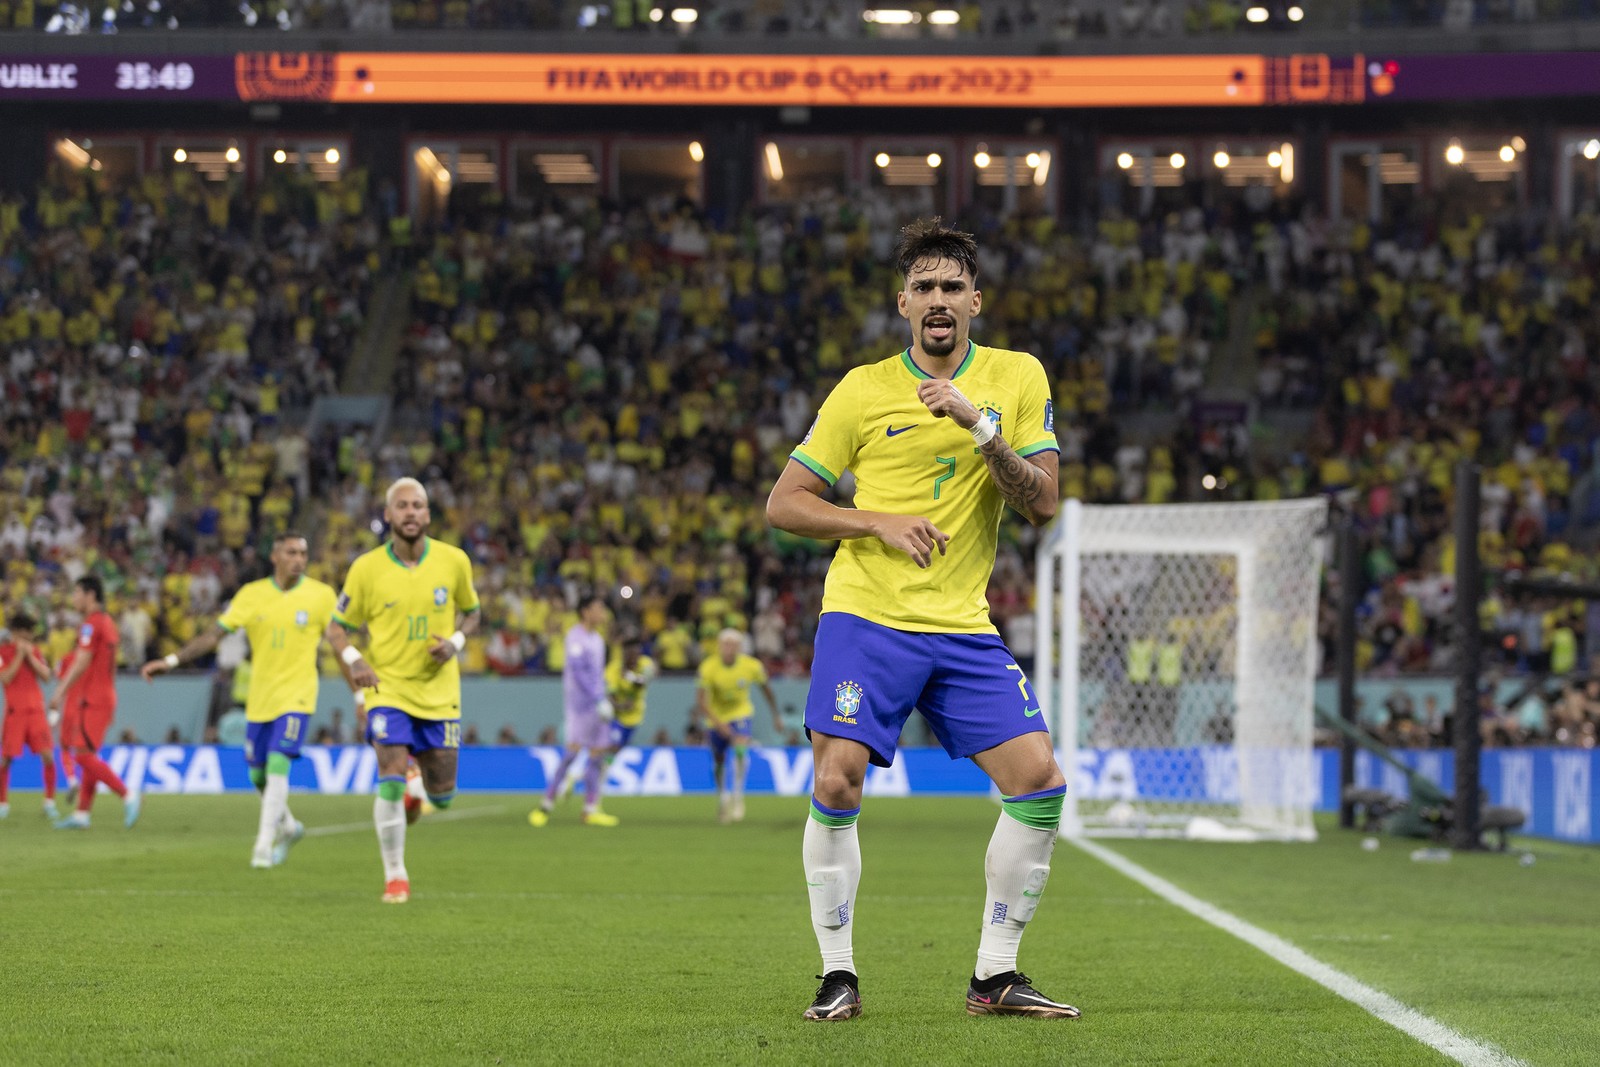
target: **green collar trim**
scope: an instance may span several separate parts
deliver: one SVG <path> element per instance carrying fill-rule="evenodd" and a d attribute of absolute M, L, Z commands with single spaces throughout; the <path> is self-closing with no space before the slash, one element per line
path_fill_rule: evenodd
<path fill-rule="evenodd" d="M 901 353 L 901 360 L 908 371 L 916 378 L 926 380 L 934 378 L 917 365 L 911 357 L 911 348 L 909 347 Z M 952 376 L 951 380 L 958 378 L 969 369 L 974 359 L 976 348 L 975 343 L 969 337 L 969 346 L 965 357 Z"/>
<path fill-rule="evenodd" d="M 386 542 L 386 550 L 389 557 L 395 564 L 409 570 L 412 566 L 399 559 L 394 550 L 393 541 Z M 414 566 L 419 566 L 425 561 L 431 546 L 431 538 L 425 537 L 422 552 Z"/>

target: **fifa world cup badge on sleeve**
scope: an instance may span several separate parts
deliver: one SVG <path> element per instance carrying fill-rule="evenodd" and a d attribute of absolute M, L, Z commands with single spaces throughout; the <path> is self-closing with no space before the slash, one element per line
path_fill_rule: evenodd
<path fill-rule="evenodd" d="M 863 688 L 853 681 L 846 681 L 836 687 L 835 710 L 833 721 L 853 725 L 857 725 L 855 717 L 860 707 L 863 696 Z"/>

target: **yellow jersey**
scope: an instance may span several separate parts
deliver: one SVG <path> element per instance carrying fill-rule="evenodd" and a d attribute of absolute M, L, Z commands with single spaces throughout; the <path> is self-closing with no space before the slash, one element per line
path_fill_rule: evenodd
<path fill-rule="evenodd" d="M 950 537 L 945 556 L 935 553 L 929 568 L 921 570 L 909 556 L 871 536 L 842 541 L 828 570 L 821 611 L 849 613 L 881 625 L 913 632 L 994 633 L 985 596 L 996 556 L 999 526 L 1005 504 L 970 433 L 948 418 L 935 417 L 917 397 L 917 383 L 930 377 L 911 360 L 909 348 L 898 356 L 851 370 L 825 399 L 811 430 L 790 456 L 832 486 L 846 469 L 854 473 L 856 508 L 903 515 L 922 515 Z M 988 412 L 1018 456 L 1059 450 L 1053 430 L 1053 407 L 1043 366 L 1029 354 L 969 344 L 968 354 L 953 376 L 954 385 L 981 411 Z"/>
<path fill-rule="evenodd" d="M 656 665 L 650 657 L 641 655 L 632 670 L 625 673 L 620 656 L 612 659 L 606 668 L 605 677 L 607 694 L 613 705 L 616 722 L 625 727 L 636 727 L 642 721 L 645 711 L 647 680 L 656 673 Z M 632 674 L 637 680 L 629 680 L 627 674 Z"/>
<path fill-rule="evenodd" d="M 315 713 L 319 686 L 317 651 L 335 608 L 335 593 L 327 584 L 303 576 L 290 590 L 281 589 L 272 577 L 247 583 L 235 594 L 226 612 L 216 622 L 229 634 L 243 628 L 249 640 L 252 678 L 246 708 L 248 722 L 271 722 L 287 712 Z"/>
<path fill-rule="evenodd" d="M 749 718 L 755 713 L 750 690 L 754 686 L 765 684 L 768 680 L 767 672 L 761 661 L 747 654 L 739 654 L 731 665 L 724 663 L 719 655 L 712 655 L 702 662 L 698 671 L 699 686 L 705 694 L 708 709 L 719 722 L 726 723 Z"/>
<path fill-rule="evenodd" d="M 369 636 L 366 658 L 379 679 L 379 686 L 365 695 L 368 708 L 392 707 L 424 720 L 455 720 L 460 718 L 460 672 L 455 656 L 443 664 L 436 663 L 429 652 L 435 637 L 449 637 L 457 627 L 457 613 L 468 613 L 479 608 L 469 557 L 457 547 L 427 537 L 420 560 L 410 568 L 400 561 L 389 543 L 360 555 L 351 565 L 333 619 L 351 631 L 365 627 Z"/>

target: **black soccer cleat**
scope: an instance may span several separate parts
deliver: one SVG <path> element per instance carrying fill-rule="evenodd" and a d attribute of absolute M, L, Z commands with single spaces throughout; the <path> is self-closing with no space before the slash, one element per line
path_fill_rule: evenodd
<path fill-rule="evenodd" d="M 805 1010 L 804 1019 L 812 1021 L 840 1021 L 857 1017 L 861 1014 L 861 998 L 859 993 L 857 976 L 849 971 L 835 970 L 818 977 L 822 983 L 811 1006 Z"/>
<path fill-rule="evenodd" d="M 969 988 L 966 999 L 966 1010 L 969 1015 L 1005 1015 L 1026 1016 L 1044 1019 L 1077 1019 L 1081 1014 L 1074 1006 L 1052 1001 L 1032 987 L 1030 979 L 1019 972 L 1011 971 L 980 982 L 975 977 Z"/>

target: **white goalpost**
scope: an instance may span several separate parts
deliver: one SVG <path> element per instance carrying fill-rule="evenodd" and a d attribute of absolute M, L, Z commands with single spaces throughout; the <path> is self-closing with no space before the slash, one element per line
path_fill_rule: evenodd
<path fill-rule="evenodd" d="M 1326 501 L 1312 499 L 1258 503 L 1102 506 L 1068 500 L 1041 542 L 1037 555 L 1035 688 L 1054 735 L 1068 787 L 1062 833 L 1181 835 L 1237 840 L 1315 838 L 1310 812 L 1318 789 L 1312 746 L 1318 595 Z"/>

